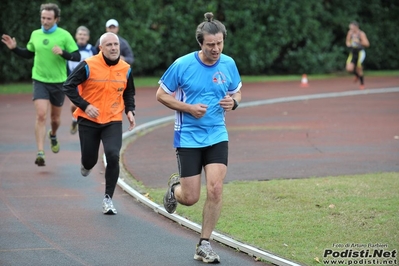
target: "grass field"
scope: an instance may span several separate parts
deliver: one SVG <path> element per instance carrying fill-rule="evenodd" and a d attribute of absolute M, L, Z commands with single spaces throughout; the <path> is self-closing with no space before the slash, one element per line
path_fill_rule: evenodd
<path fill-rule="evenodd" d="M 223 210 L 216 231 L 230 236 L 241 241 L 291 260 L 303 265 L 319 265 L 319 260 L 322 264 L 324 250 L 333 248 L 335 244 L 361 244 L 378 243 L 388 245 L 387 250 L 399 249 L 399 192 L 399 173 L 377 173 L 375 174 L 318 178 L 262 181 L 242 182 L 232 182 L 224 185 Z M 200 202 L 191 207 L 179 206 L 176 213 L 194 222 L 201 224 L 202 207 L 205 199 L 205 189 L 203 186 Z M 166 189 L 147 189 L 150 198 L 162 206 L 162 199 Z M 342 251 L 342 248 L 335 248 L 336 251 Z"/>
<path fill-rule="evenodd" d="M 227 183 L 224 188 L 224 202 L 222 215 L 215 230 L 238 240 L 304 265 L 323 265 L 323 254 L 326 249 L 342 252 L 347 244 L 355 251 L 361 251 L 363 245 L 374 244 L 384 245 L 385 250 L 399 250 L 399 173 L 375 173 L 375 174 L 318 178 L 314 177 L 306 179 L 236 182 Z M 205 199 L 205 189 L 202 189 L 201 201 L 191 207 L 179 206 L 177 210 L 178 214 L 200 224 L 203 203 Z M 31 93 L 32 87 L 30 83 L 0 84 L 0 94 Z M 243 82 L 254 82 L 288 80 L 300 80 L 300 75 L 292 76 L 264 77 L 254 77 L 246 76 L 242 77 Z M 142 187 L 139 189 L 149 193 L 149 197 L 154 201 L 162 205 L 162 198 L 166 189 L 154 189 Z M 135 78 L 136 87 L 157 87 L 158 78 Z M 377 72 L 367 72 L 366 75 L 383 76 L 399 76 L 399 71 L 381 71 Z M 311 76 L 312 80 L 334 77 L 340 74 L 333 75 L 319 75 Z"/>

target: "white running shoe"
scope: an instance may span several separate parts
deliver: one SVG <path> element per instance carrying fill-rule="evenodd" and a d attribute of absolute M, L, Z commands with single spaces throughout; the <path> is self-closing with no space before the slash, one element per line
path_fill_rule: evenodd
<path fill-rule="evenodd" d="M 89 175 L 91 171 L 91 169 L 89 170 L 85 169 L 83 165 L 81 165 L 81 175 L 85 177 Z"/>
<path fill-rule="evenodd" d="M 103 213 L 106 214 L 117 214 L 117 210 L 114 207 L 112 200 L 110 196 L 106 194 L 103 200 Z"/>
<path fill-rule="evenodd" d="M 205 240 L 201 240 L 201 245 L 197 245 L 195 254 L 194 255 L 194 259 L 197 260 L 201 260 L 206 263 L 220 263 L 220 258 L 213 250 L 209 242 Z"/>

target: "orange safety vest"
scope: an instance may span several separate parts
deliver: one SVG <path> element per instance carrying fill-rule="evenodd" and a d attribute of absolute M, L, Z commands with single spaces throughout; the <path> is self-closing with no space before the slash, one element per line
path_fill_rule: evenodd
<path fill-rule="evenodd" d="M 99 116 L 95 118 L 89 117 L 82 109 L 77 108 L 73 114 L 76 119 L 79 116 L 100 124 L 104 124 L 113 121 L 122 121 L 122 115 L 125 108 L 123 96 L 123 93 L 126 88 L 128 76 L 130 72 L 130 65 L 129 65 L 121 59 L 116 65 L 111 66 L 107 65 L 103 57 L 102 52 L 85 60 L 88 67 L 88 79 L 79 85 L 78 89 L 81 96 L 83 98 L 92 105 L 99 109 Z"/>

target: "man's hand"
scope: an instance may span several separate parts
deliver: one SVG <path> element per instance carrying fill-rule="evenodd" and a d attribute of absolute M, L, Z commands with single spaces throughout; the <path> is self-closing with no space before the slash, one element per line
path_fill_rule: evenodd
<path fill-rule="evenodd" d="M 57 55 L 62 55 L 63 53 L 62 49 L 58 46 L 57 45 L 53 47 L 52 52 Z"/>
<path fill-rule="evenodd" d="M 136 124 L 135 122 L 135 118 L 132 112 L 130 110 L 127 114 L 128 122 L 129 120 L 130 125 L 128 129 L 130 131 L 134 129 L 132 128 L 134 128 Z"/>
<path fill-rule="evenodd" d="M 90 104 L 89 104 L 86 109 L 85 112 L 89 117 L 94 118 L 98 117 L 99 113 L 99 109 L 96 107 Z"/>
<path fill-rule="evenodd" d="M 7 34 L 3 34 L 2 37 L 2 41 L 10 50 L 11 48 L 11 50 L 16 48 L 17 47 L 17 43 L 14 37 L 12 38 L 8 35 Z"/>
<path fill-rule="evenodd" d="M 194 116 L 194 117 L 198 119 L 203 117 L 205 115 L 208 106 L 204 104 L 195 104 L 191 106 L 190 110 L 190 114 Z"/>
<path fill-rule="evenodd" d="M 219 103 L 222 108 L 226 111 L 231 111 L 234 106 L 234 101 L 232 97 L 228 95 L 226 95 Z"/>

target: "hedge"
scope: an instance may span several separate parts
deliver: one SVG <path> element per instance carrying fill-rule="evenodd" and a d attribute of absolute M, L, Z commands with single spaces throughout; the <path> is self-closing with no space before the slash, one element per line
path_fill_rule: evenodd
<path fill-rule="evenodd" d="M 295 74 L 307 73 L 311 74 L 340 72 L 344 70 L 348 50 L 345 45 L 345 38 L 350 21 L 355 20 L 359 22 L 360 28 L 366 32 L 371 45 L 366 51 L 367 55 L 364 66 L 368 70 L 386 70 L 399 69 L 399 61 L 398 50 L 399 36 L 396 32 L 399 21 L 399 1 L 381 0 L 348 1 L 344 0 L 250 0 L 243 1 L 225 0 L 178 0 L 92 1 L 66 0 L 56 2 L 62 10 L 59 26 L 67 30 L 74 36 L 77 26 L 86 25 L 91 31 L 91 43 L 95 43 L 105 29 L 105 22 L 112 17 L 120 22 L 120 35 L 129 41 L 135 55 L 134 72 L 136 76 L 149 76 L 160 75 L 177 57 L 200 48 L 195 39 L 195 28 L 203 19 L 203 14 L 209 11 L 213 12 L 216 18 L 224 23 L 228 31 L 224 52 L 235 59 L 242 75 Z M 0 19 L 1 31 L 16 38 L 19 46 L 25 46 L 33 29 L 40 28 L 40 14 L 39 9 L 42 2 L 30 1 L 22 5 L 18 1 L 2 0 L 0 6 L 3 14 Z M 0 82 L 11 82 L 29 80 L 33 61 L 21 58 L 10 52 L 4 44 L 0 44 Z"/>

